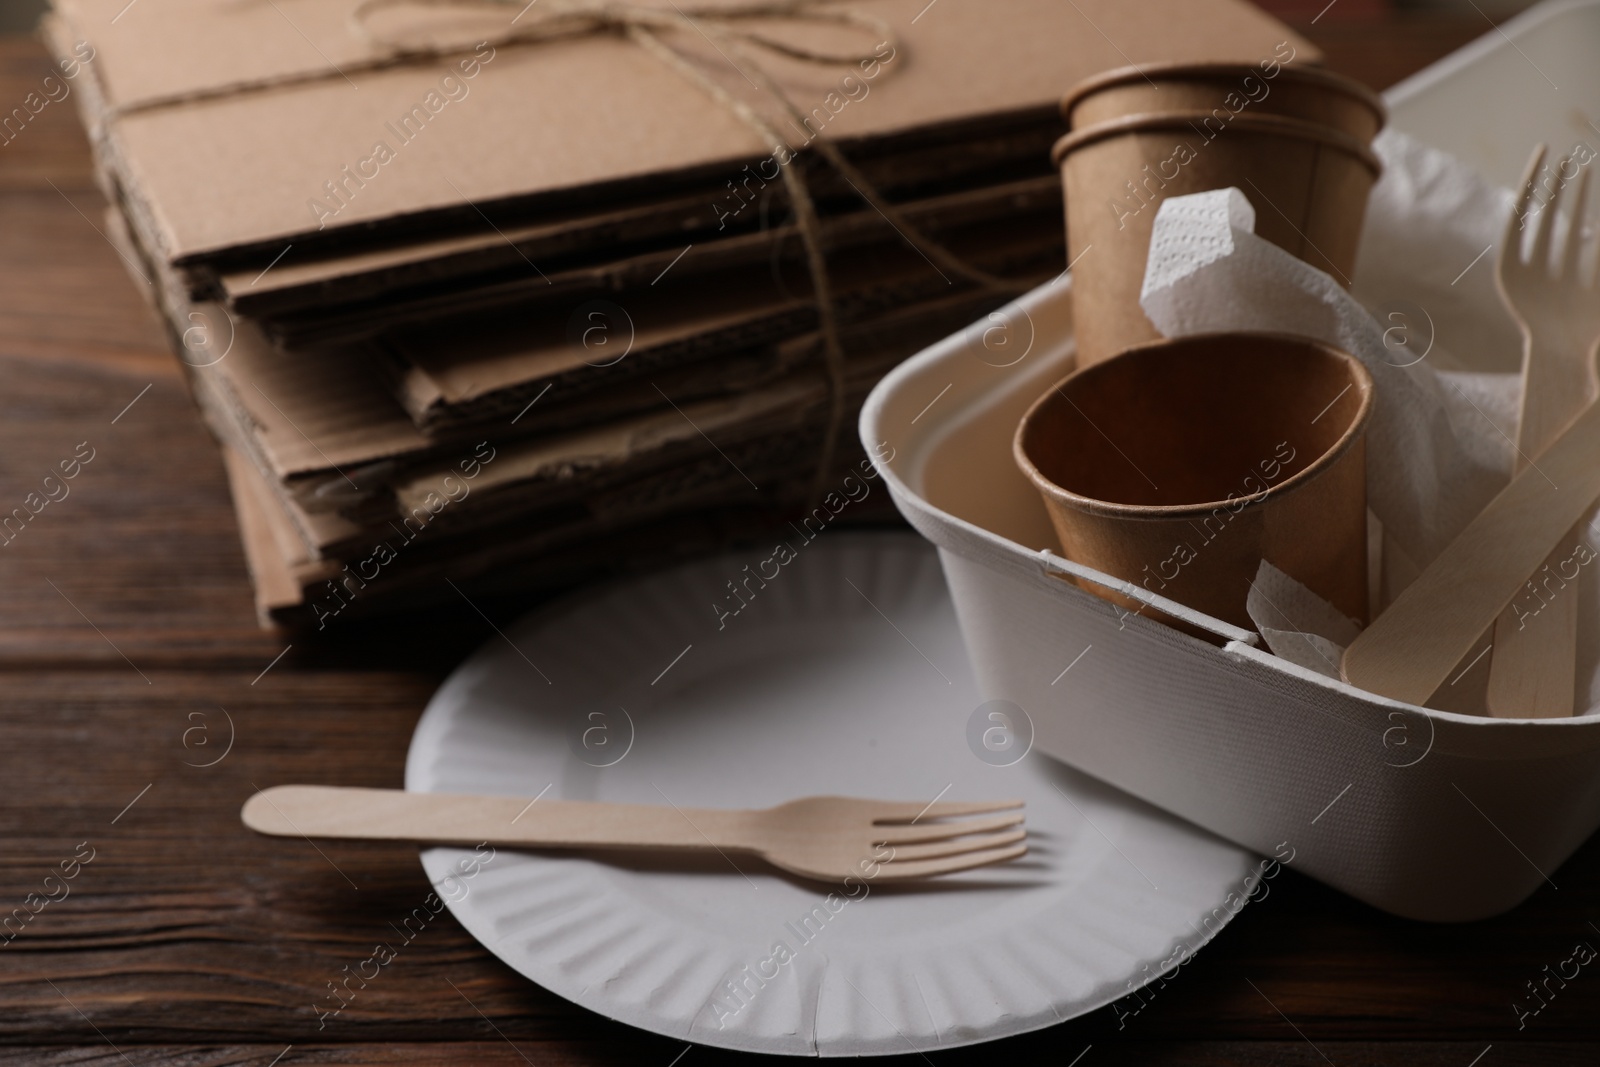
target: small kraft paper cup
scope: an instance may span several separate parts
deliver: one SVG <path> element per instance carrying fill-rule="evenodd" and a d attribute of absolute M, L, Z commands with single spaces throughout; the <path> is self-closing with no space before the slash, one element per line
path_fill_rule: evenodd
<path fill-rule="evenodd" d="M 1219 132 L 1242 114 L 1269 114 L 1311 122 L 1338 130 L 1368 144 L 1384 126 L 1388 114 L 1381 98 L 1359 82 L 1320 68 L 1285 65 L 1269 61 L 1260 64 L 1218 63 L 1166 63 L 1116 69 L 1094 76 L 1075 86 L 1061 102 L 1061 113 L 1071 129 L 1080 129 L 1129 115 L 1205 111 L 1202 126 Z"/>
<path fill-rule="evenodd" d="M 1126 116 L 1075 131 L 1056 143 L 1052 156 L 1063 176 L 1069 261 L 1073 270 L 1073 303 L 1080 366 L 1100 362 L 1127 347 L 1160 337 L 1139 304 L 1154 219 L 1166 198 L 1227 187 L 1238 187 L 1256 209 L 1257 234 L 1349 286 L 1368 198 L 1382 167 L 1367 143 L 1331 127 L 1266 113 L 1237 115 L 1220 131 L 1205 125 L 1210 112 L 1196 111 Z"/>
<path fill-rule="evenodd" d="M 1012 444 L 1015 462 L 1041 494 L 1065 557 L 1242 628 L 1254 628 L 1245 606 L 1252 580 L 1264 558 L 1356 620 L 1367 619 L 1365 436 L 1373 405 L 1373 379 L 1354 356 L 1309 339 L 1277 334 L 1214 333 L 1145 344 L 1064 378 L 1033 403 L 1019 425 Z M 1133 612 L 1191 629 L 1105 586 L 1078 582 L 1086 589 Z"/>

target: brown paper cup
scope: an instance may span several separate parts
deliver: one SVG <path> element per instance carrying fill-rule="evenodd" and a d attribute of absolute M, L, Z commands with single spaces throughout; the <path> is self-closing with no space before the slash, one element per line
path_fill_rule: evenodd
<path fill-rule="evenodd" d="M 1038 399 L 1023 418 L 1014 439 L 1014 459 L 1042 495 L 1065 557 L 1245 629 L 1254 628 L 1245 606 L 1260 560 L 1269 561 L 1358 621 L 1367 616 L 1365 433 L 1373 402 L 1372 377 L 1355 357 L 1308 339 L 1272 334 L 1220 333 L 1166 340 L 1133 348 L 1113 359 L 1075 372 Z M 1081 583 L 1089 591 L 1146 617 L 1173 620 L 1103 586 Z"/>
<path fill-rule="evenodd" d="M 1057 142 L 1052 157 L 1063 172 L 1069 260 L 1073 267 L 1073 304 L 1080 367 L 1096 363 L 1132 345 L 1160 338 L 1139 303 L 1153 223 L 1161 203 L 1169 197 L 1233 186 L 1239 188 L 1256 208 L 1256 233 L 1349 286 L 1368 196 L 1381 167 L 1365 143 L 1329 127 L 1272 115 L 1239 115 L 1219 132 L 1203 125 L 1207 112 L 1129 116 L 1073 132 Z"/>
<path fill-rule="evenodd" d="M 1063 98 L 1060 111 L 1071 129 L 1079 129 L 1130 115 L 1198 111 L 1207 113 L 1209 126 L 1219 129 L 1243 114 L 1270 114 L 1306 121 L 1340 130 L 1365 144 L 1372 140 L 1386 122 L 1387 113 L 1380 97 L 1358 82 L 1319 68 L 1284 66 L 1268 60 L 1267 64 L 1201 63 L 1165 63 L 1109 71 L 1081 82 Z"/>

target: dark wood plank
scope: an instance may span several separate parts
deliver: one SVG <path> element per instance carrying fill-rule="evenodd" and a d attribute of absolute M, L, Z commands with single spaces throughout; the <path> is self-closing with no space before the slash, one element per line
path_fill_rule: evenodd
<path fill-rule="evenodd" d="M 90 183 L 92 173 L 84 135 L 74 112 L 76 103 L 70 96 L 47 104 L 11 141 L 0 145 L 0 190 L 49 188 L 47 182 L 84 187 Z M 30 34 L 0 34 L 0 84 L 4 89 L 5 111 L 20 104 L 28 91 L 38 91 L 45 96 L 44 76 L 60 74 Z M 71 92 L 77 92 L 70 80 L 65 82 Z"/>
<path fill-rule="evenodd" d="M 12 1067 L 192 1067 L 306 1067 L 313 1065 L 419 1067 L 527 1067 L 530 1063 L 545 1067 L 634 1065 L 641 1062 L 638 1043 L 600 1040 L 587 1043 L 580 1054 L 559 1043 L 500 1039 L 490 1031 L 485 1040 L 472 1042 L 356 1043 L 335 1044 L 314 1042 L 297 1045 L 240 1045 L 200 1046 L 101 1044 L 94 1046 L 62 1047 L 40 1046 L 0 1051 L 0 1063 Z M 668 1045 L 661 1063 L 665 1065 L 674 1051 Z"/>
<path fill-rule="evenodd" d="M 37 1067 L 276 1067 L 273 1058 L 283 1052 L 282 1067 L 317 1065 L 394 1065 L 398 1067 L 528 1067 L 567 1067 L 571 1065 L 672 1067 L 682 1045 L 644 1054 L 634 1044 L 592 1041 L 579 1054 L 559 1044 L 526 1039 L 493 1041 L 476 1042 L 272 1045 L 186 1046 L 146 1046 L 32 1047 L 0 1052 L 0 1064 Z M 1305 1045 L 1273 1042 L 1182 1041 L 1133 1043 L 1115 1048 L 1094 1044 L 1079 1063 L 1101 1067 L 1232 1067 L 1257 1062 L 1278 1067 L 1325 1067 L 1330 1061 L 1341 1067 L 1465 1067 L 1483 1048 L 1463 1043 L 1440 1042 L 1374 1043 L 1331 1043 L 1320 1046 L 1327 1060 Z M 1596 1046 L 1543 1043 L 1503 1051 L 1497 1047 L 1479 1063 L 1501 1067 L 1587 1067 L 1595 1062 Z M 683 1056 L 682 1067 L 703 1067 L 734 1062 L 729 1055 L 699 1048 Z M 886 1067 L 924 1063 L 920 1058 L 909 1056 L 872 1060 Z M 1072 1056 L 1061 1049 L 1048 1062 L 1069 1066 Z M 974 1050 L 962 1058 L 973 1063 L 984 1062 Z M 946 1054 L 934 1054 L 936 1062 L 956 1062 Z"/>
<path fill-rule="evenodd" d="M 1486 33 L 1494 32 L 1495 21 L 1465 2 L 1444 10 L 1392 11 L 1377 19 L 1342 17 L 1337 6 L 1314 25 L 1307 20 L 1292 20 L 1289 24 L 1323 50 L 1327 66 L 1382 91 L 1437 59 Z"/>
<path fill-rule="evenodd" d="M 436 680 L 416 673 L 275 670 L 254 686 L 237 674 L 155 671 L 145 681 L 128 671 L 13 674 L 5 687 L 0 779 L 7 788 L 0 825 L 0 916 L 21 905 L 64 860 L 93 849 L 62 900 L 45 905 L 0 952 L 0 1041 L 36 1042 L 45 1033 L 85 1041 L 86 1020 L 117 1044 L 476 1039 L 486 1016 L 509 1038 L 585 1043 L 629 1034 L 526 982 L 493 959 L 445 914 L 431 921 L 341 1014 L 326 1020 L 327 984 L 396 935 L 394 928 L 430 891 L 412 848 L 390 844 L 261 840 L 240 827 L 236 811 L 257 786 L 293 780 L 376 786 L 398 786 L 412 727 Z M 1297 1030 L 1314 1043 L 1448 1040 L 1483 1046 L 1594 1039 L 1600 981 L 1573 980 L 1520 1032 L 1511 1004 L 1529 1000 L 1522 984 L 1566 957 L 1577 940 L 1600 941 L 1588 918 L 1600 884 L 1600 841 L 1554 874 L 1556 884 L 1507 917 L 1461 927 L 1429 926 L 1388 918 L 1288 871 L 1216 942 L 1135 1011 L 1137 1002 L 989 1050 L 1058 1054 L 1197 1038 L 1292 1042 Z M 236 730 L 232 748 L 221 758 L 229 734 L 224 707 Z"/>
<path fill-rule="evenodd" d="M 193 655 L 210 641 L 243 643 L 254 656 L 271 644 L 256 628 L 221 464 L 192 410 L 159 327 L 125 265 L 100 232 L 104 201 L 91 183 L 87 145 L 69 100 L 50 104 L 0 151 L 0 373 L 7 384 L 0 396 L 0 518 L 13 517 L 9 527 L 0 527 L 0 582 L 9 593 L 0 605 L 0 664 L 65 658 L 87 664 L 124 662 L 93 627 L 132 655 L 140 644 L 166 646 L 166 633 L 177 634 L 174 656 Z M 0 100 L 20 99 L 51 72 L 50 62 L 30 38 L 0 38 Z M 72 480 L 48 487 L 43 480 L 76 454 L 94 456 Z"/>

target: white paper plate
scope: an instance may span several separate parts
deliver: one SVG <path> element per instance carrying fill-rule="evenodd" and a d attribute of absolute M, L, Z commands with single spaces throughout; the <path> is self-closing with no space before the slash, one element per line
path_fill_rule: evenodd
<path fill-rule="evenodd" d="M 405 777 L 410 790 L 592 799 L 708 807 L 762 807 L 807 794 L 838 794 L 911 800 L 1025 798 L 1031 853 L 1022 861 L 908 887 L 833 888 L 795 881 L 742 856 L 671 867 L 608 857 L 501 851 L 469 880 L 459 873 L 471 850 L 426 849 L 422 864 L 465 928 L 521 975 L 593 1011 L 660 1034 L 731 1049 L 830 1056 L 901 1053 L 955 1046 L 1034 1030 L 1104 1006 L 1176 965 L 1220 928 L 1249 889 L 1250 854 L 1037 754 L 1021 756 L 1029 730 L 1015 710 L 980 706 L 935 553 L 906 534 L 829 534 L 808 545 L 797 531 L 786 564 L 765 553 L 722 557 L 590 593 L 521 621 L 470 658 L 437 693 L 416 728 Z"/>

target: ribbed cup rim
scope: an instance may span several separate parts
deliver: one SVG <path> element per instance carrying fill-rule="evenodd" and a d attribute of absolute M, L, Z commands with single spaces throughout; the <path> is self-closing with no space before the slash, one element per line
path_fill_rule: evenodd
<path fill-rule="evenodd" d="M 1382 172 L 1382 163 L 1369 146 L 1358 139 L 1337 129 L 1308 121 L 1267 114 L 1241 115 L 1231 118 L 1227 130 L 1240 128 L 1257 134 L 1321 142 L 1354 157 L 1379 177 Z M 1066 134 L 1054 144 L 1051 155 L 1053 165 L 1059 167 L 1068 154 L 1086 145 L 1126 133 L 1183 127 L 1199 133 L 1194 122 L 1214 117 L 1211 112 L 1191 110 L 1129 115 L 1106 121 Z"/>
<path fill-rule="evenodd" d="M 1193 62 L 1174 61 L 1118 68 L 1094 75 L 1078 83 L 1062 99 L 1059 112 L 1070 124 L 1072 110 L 1086 98 L 1108 88 L 1138 80 L 1159 81 L 1164 78 L 1181 79 L 1230 80 L 1253 76 L 1267 78 L 1256 63 Z M 1387 123 L 1388 113 L 1381 97 L 1366 86 L 1347 77 L 1322 68 L 1282 64 L 1279 73 L 1265 80 L 1274 80 L 1286 76 L 1297 81 L 1314 84 L 1357 100 L 1369 108 L 1377 118 L 1379 130 Z"/>

